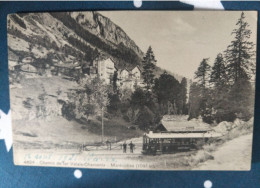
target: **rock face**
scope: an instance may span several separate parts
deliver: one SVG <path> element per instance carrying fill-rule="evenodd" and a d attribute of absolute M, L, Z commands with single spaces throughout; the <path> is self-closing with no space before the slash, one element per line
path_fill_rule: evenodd
<path fill-rule="evenodd" d="M 70 13 L 70 16 L 76 20 L 84 29 L 88 30 L 94 34 L 95 34 L 112 43 L 117 45 L 121 43 L 125 45 L 127 47 L 133 50 L 141 57 L 143 56 L 143 53 L 133 40 L 131 40 L 128 36 L 120 27 L 115 24 L 108 18 L 96 12 L 72 12 L 74 13 Z"/>
<path fill-rule="evenodd" d="M 64 64 L 71 65 L 75 62 L 79 62 L 79 66 L 90 66 L 94 60 L 98 60 L 106 58 L 112 58 L 118 67 L 132 68 L 138 65 L 141 66 L 141 62 L 144 54 L 131 38 L 118 26 L 115 24 L 108 18 L 97 12 L 87 11 L 89 12 L 70 12 L 48 13 L 25 13 L 8 15 L 7 27 L 8 31 L 8 47 L 12 54 L 19 56 L 19 63 L 23 63 L 22 60 L 27 57 L 31 57 L 32 62 L 31 63 L 35 65 L 40 63 L 46 62 L 51 66 L 61 61 Z M 43 65 L 39 65 L 38 67 L 47 68 Z"/>
<path fill-rule="evenodd" d="M 11 106 L 13 113 L 14 119 L 18 120 L 27 119 L 42 119 L 46 120 L 54 116 L 58 117 L 62 115 L 62 103 L 59 101 L 68 101 L 68 97 L 72 90 L 76 90 L 80 87 L 76 82 L 79 77 L 87 77 L 85 70 L 92 66 L 95 61 L 106 58 L 112 58 L 116 64 L 123 67 L 140 65 L 143 53 L 135 43 L 120 27 L 116 25 L 109 19 L 96 12 L 76 12 L 46 13 L 30 13 L 14 14 L 8 15 L 7 23 L 8 37 L 8 55 L 11 94 L 12 102 Z"/>
<path fill-rule="evenodd" d="M 8 15 L 7 23 L 8 37 L 9 60 L 9 66 L 17 56 L 18 58 L 17 63 L 13 63 L 14 66 L 9 69 L 13 69 L 18 64 L 21 65 L 25 58 L 31 58 L 29 63 L 36 67 L 41 71 L 46 68 L 47 63 L 50 68 L 54 66 L 62 64 L 67 68 L 73 68 L 76 61 L 83 69 L 92 65 L 95 60 L 97 61 L 109 58 L 113 59 L 117 68 L 121 69 L 125 68 L 130 70 L 138 65 L 142 69 L 142 62 L 144 54 L 131 38 L 126 34 L 124 30 L 114 23 L 108 18 L 97 12 L 87 11 L 85 12 L 60 12 L 56 13 L 52 12 L 48 13 L 24 13 Z M 165 71 L 156 66 L 155 71 L 155 76 L 157 77 Z M 180 81 L 182 77 L 170 72 L 168 72 Z M 63 74 L 57 72 L 57 74 Z"/>

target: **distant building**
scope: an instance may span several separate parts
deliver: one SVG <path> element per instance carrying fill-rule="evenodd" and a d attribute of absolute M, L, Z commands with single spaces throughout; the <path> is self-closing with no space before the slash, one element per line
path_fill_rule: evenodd
<path fill-rule="evenodd" d="M 108 59 L 101 61 L 99 61 L 97 65 L 98 65 L 98 74 L 100 78 L 100 79 L 104 80 L 106 84 L 109 84 L 111 79 L 112 78 L 114 73 L 116 69 L 113 61 L 109 58 Z"/>
<path fill-rule="evenodd" d="M 129 78 L 129 71 L 126 69 L 121 69 L 123 70 L 119 70 L 118 73 L 118 79 L 121 80 L 125 80 Z"/>
<path fill-rule="evenodd" d="M 90 77 L 94 77 L 97 75 L 99 76 L 101 80 L 104 80 L 106 84 L 110 84 L 110 82 L 115 72 L 117 72 L 117 80 L 118 78 L 117 84 L 119 88 L 124 89 L 129 89 L 133 91 L 134 91 L 136 87 L 143 87 L 143 85 L 141 77 L 141 71 L 139 67 L 137 66 L 135 67 L 131 70 L 125 69 L 127 68 L 121 69 L 116 69 L 115 64 L 111 58 L 107 59 L 98 61 L 93 61 L 93 63 L 87 67 L 85 69 L 84 74 L 93 75 Z M 97 72 L 94 71 L 97 70 Z"/>
<path fill-rule="evenodd" d="M 133 91 L 135 90 L 135 87 L 142 87 L 141 72 L 140 68 L 137 66 L 130 71 L 126 69 L 119 70 L 118 73 L 118 86 L 123 89 L 129 89 Z"/>
<path fill-rule="evenodd" d="M 140 66 L 136 66 L 133 70 L 132 68 L 131 74 L 133 79 L 140 80 L 141 78 L 141 71 L 139 67 Z"/>

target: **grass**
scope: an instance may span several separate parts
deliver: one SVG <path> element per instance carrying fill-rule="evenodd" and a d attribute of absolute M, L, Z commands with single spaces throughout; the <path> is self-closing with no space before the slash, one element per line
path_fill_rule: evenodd
<path fill-rule="evenodd" d="M 127 128 L 133 126 L 131 123 L 127 122 L 121 118 L 117 117 L 116 118 L 110 119 L 104 119 L 104 134 L 106 137 L 110 137 L 110 140 L 114 141 L 115 139 L 112 139 L 116 137 L 116 142 L 117 141 L 123 140 L 136 137 L 139 137 L 143 135 L 143 131 L 137 128 L 136 130 Z M 82 124 L 81 128 L 83 129 L 87 129 L 89 132 L 94 134 L 101 135 L 102 131 L 102 128 L 101 121 L 94 119 L 92 120 L 87 121 L 85 120 L 81 120 L 80 123 Z"/>

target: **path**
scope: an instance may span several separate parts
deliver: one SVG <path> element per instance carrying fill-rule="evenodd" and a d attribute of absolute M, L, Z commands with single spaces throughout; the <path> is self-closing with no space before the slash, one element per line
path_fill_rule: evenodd
<path fill-rule="evenodd" d="M 250 170 L 251 159 L 252 139 L 252 134 L 247 135 L 241 136 L 230 141 L 222 145 L 219 149 L 212 153 L 213 157 L 214 155 L 214 160 L 209 160 L 204 163 L 203 163 L 193 170 L 210 170 L 208 169 L 217 170 Z"/>

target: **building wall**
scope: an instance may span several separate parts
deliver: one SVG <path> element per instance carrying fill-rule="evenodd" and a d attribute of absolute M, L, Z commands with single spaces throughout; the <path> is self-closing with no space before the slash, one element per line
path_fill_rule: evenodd
<path fill-rule="evenodd" d="M 136 67 L 131 71 L 132 73 L 133 78 L 138 80 L 141 79 L 141 73 L 138 67 Z"/>
<path fill-rule="evenodd" d="M 125 80 L 129 78 L 129 72 L 128 71 L 124 69 L 125 70 L 120 71 L 118 78 L 119 76 L 119 79 Z"/>
<path fill-rule="evenodd" d="M 103 61 L 99 61 L 98 64 L 98 74 L 100 77 L 100 79 L 104 80 L 106 84 L 109 84 L 110 83 L 110 79 L 113 75 L 115 70 L 114 63 L 111 59 L 107 59 Z"/>
<path fill-rule="evenodd" d="M 132 71 L 128 71 L 125 69 L 118 71 L 118 86 L 122 88 L 123 89 L 129 89 L 133 91 L 135 90 L 135 85 L 139 87 L 142 87 L 141 73 L 138 67 L 135 67 Z"/>
<path fill-rule="evenodd" d="M 134 91 L 134 81 L 129 79 L 127 80 L 123 80 L 121 83 L 121 88 L 124 89 L 131 89 L 129 90 Z"/>

